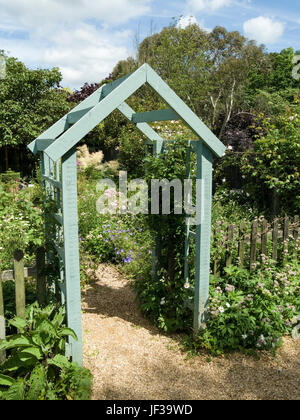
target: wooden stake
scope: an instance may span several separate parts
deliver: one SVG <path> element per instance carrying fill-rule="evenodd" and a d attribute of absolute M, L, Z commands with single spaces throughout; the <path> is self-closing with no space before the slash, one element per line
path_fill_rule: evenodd
<path fill-rule="evenodd" d="M 26 306 L 25 295 L 25 291 L 24 268 L 24 255 L 22 251 L 18 250 L 14 252 L 14 269 L 15 285 L 16 307 L 16 313 L 18 317 L 25 319 L 25 310 Z"/>

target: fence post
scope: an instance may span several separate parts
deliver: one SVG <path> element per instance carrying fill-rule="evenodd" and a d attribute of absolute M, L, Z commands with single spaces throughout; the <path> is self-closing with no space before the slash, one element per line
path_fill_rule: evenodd
<path fill-rule="evenodd" d="M 16 307 L 16 313 L 18 317 L 25 319 L 25 314 L 26 310 L 25 309 L 26 305 L 25 298 L 25 291 L 24 268 L 24 255 L 22 251 L 16 250 L 14 253 L 14 269 L 15 285 Z"/>
<path fill-rule="evenodd" d="M 266 219 L 264 219 L 262 220 L 261 231 L 261 260 L 263 263 L 263 256 L 267 256 L 268 252 L 267 251 L 267 243 L 268 227 L 268 223 Z"/>
<path fill-rule="evenodd" d="M 239 230 L 240 239 L 238 247 L 239 263 L 239 267 L 242 268 L 244 267 L 244 263 L 245 247 L 245 224 L 246 223 L 242 222 Z"/>
<path fill-rule="evenodd" d="M 0 269 L 0 342 L 5 339 L 6 335 L 5 327 L 4 308 L 3 288 L 2 287 L 2 278 L 1 267 Z M 0 351 L 0 365 L 5 361 L 6 355 L 5 351 Z"/>
<path fill-rule="evenodd" d="M 232 266 L 232 242 L 234 235 L 234 226 L 232 225 L 231 224 L 228 228 L 228 235 L 227 248 L 226 263 L 226 267 L 229 267 L 231 264 Z"/>
<path fill-rule="evenodd" d="M 294 254 L 297 259 L 298 252 L 297 243 L 299 236 L 299 216 L 295 216 L 294 221 L 295 226 L 293 230 L 293 236 L 296 246 L 294 248 Z"/>
<path fill-rule="evenodd" d="M 277 262 L 278 254 L 278 219 L 275 219 L 273 223 L 272 241 L 272 259 Z"/>
<path fill-rule="evenodd" d="M 255 220 L 252 225 L 251 236 L 250 256 L 250 271 L 252 271 L 255 269 L 256 257 L 256 246 L 257 236 L 258 224 L 257 220 Z"/>
<path fill-rule="evenodd" d="M 288 255 L 289 241 L 289 217 L 287 216 L 286 215 L 284 219 L 283 234 L 283 264 L 285 264 L 287 260 Z"/>
<path fill-rule="evenodd" d="M 218 256 L 215 256 L 214 263 L 214 270 L 213 268 L 214 277 L 219 278 L 221 273 L 221 262 L 219 258 L 218 260 Z M 214 230 L 214 232 L 213 241 L 216 247 L 217 249 L 219 245 L 218 237 L 218 233 L 219 229 L 217 226 Z"/>
<path fill-rule="evenodd" d="M 45 261 L 45 248 L 41 247 L 37 249 L 36 254 L 36 270 L 37 292 L 37 299 L 40 306 L 44 306 L 46 303 L 47 290 L 46 285 L 45 266 L 46 268 Z"/>

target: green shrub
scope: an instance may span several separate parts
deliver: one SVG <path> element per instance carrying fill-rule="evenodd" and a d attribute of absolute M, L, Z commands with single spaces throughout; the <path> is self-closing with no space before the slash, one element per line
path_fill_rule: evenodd
<path fill-rule="evenodd" d="M 281 344 L 281 339 L 283 335 L 291 333 L 293 327 L 297 321 L 297 316 L 300 312 L 300 266 L 296 262 L 280 269 L 276 269 L 271 261 L 263 268 L 252 274 L 247 270 L 232 266 L 226 269 L 226 276 L 218 279 L 212 277 L 210 289 L 209 316 L 207 323 L 204 323 L 194 345 L 199 349 L 205 349 L 215 354 L 219 354 L 224 351 L 250 348 L 274 350 Z"/>
<path fill-rule="evenodd" d="M 43 244 L 44 238 L 44 223 L 43 214 L 41 209 L 43 196 L 40 186 L 37 184 L 24 184 L 17 180 L 13 183 L 13 187 L 11 183 L 7 184 L 0 183 L 0 270 L 11 269 L 11 262 L 14 250 L 19 249 L 23 250 L 25 254 L 25 259 L 27 263 L 31 262 L 34 256 L 35 249 Z"/>
<path fill-rule="evenodd" d="M 89 398 L 91 391 L 91 376 L 90 372 L 69 361 L 65 356 L 66 337 L 71 336 L 76 339 L 75 332 L 64 326 L 65 317 L 63 307 L 57 310 L 53 304 L 41 310 L 36 303 L 27 308 L 26 320 L 16 317 L 9 322 L 11 326 L 17 328 L 18 333 L 8 337 L 0 343 L 0 349 L 8 352 L 7 360 L 0 367 L 0 400 L 57 400 L 72 399 L 77 400 Z"/>

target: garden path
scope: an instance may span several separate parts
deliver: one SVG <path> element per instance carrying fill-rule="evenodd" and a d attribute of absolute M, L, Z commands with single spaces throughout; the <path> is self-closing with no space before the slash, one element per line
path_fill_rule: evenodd
<path fill-rule="evenodd" d="M 206 356 L 199 356 L 187 359 L 187 354 L 180 351 L 180 336 L 165 336 L 149 323 L 141 313 L 129 280 L 125 278 L 113 267 L 102 265 L 97 269 L 97 278 L 83 293 L 84 364 L 94 374 L 93 399 L 109 400 L 120 399 L 138 400 L 157 399 L 167 400 L 222 399 L 228 400 L 237 399 L 300 399 L 300 360 L 299 355 L 300 343 L 290 339 L 286 339 L 276 358 L 264 353 L 259 360 L 253 357 L 237 353 L 224 357 L 213 358 L 210 362 Z"/>

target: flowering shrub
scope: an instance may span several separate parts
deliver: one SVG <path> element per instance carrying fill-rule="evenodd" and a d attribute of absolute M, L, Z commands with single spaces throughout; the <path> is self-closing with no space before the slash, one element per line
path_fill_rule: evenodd
<path fill-rule="evenodd" d="M 42 211 L 40 207 L 40 202 L 42 194 L 37 184 L 26 184 L 16 180 L 13 186 L 0 183 L 0 267 L 2 270 L 11 268 L 11 261 L 14 249 L 20 249 L 24 251 L 26 259 L 30 258 L 36 247 L 42 245 L 44 232 L 44 224 Z"/>
<path fill-rule="evenodd" d="M 144 270 L 150 272 L 151 266 L 151 238 L 148 232 L 142 228 L 138 218 L 126 215 L 122 217 L 115 215 L 114 217 L 110 216 L 102 217 L 102 223 L 90 231 L 84 240 L 82 240 L 82 245 L 84 249 L 89 255 L 93 255 L 93 260 L 99 262 L 108 262 L 117 264 L 125 270 L 127 274 L 138 276 L 141 271 L 144 272 Z"/>
<path fill-rule="evenodd" d="M 232 350 L 244 348 L 269 349 L 275 349 L 280 345 L 282 336 L 291 332 L 297 321 L 296 315 L 300 313 L 300 267 L 297 263 L 291 264 L 277 271 L 271 263 L 263 270 L 259 270 L 255 273 L 232 266 L 226 269 L 226 276 L 221 279 L 211 278 L 209 310 L 209 320 L 201 326 L 201 330 L 196 340 L 196 346 L 217 354 L 226 350 Z"/>

